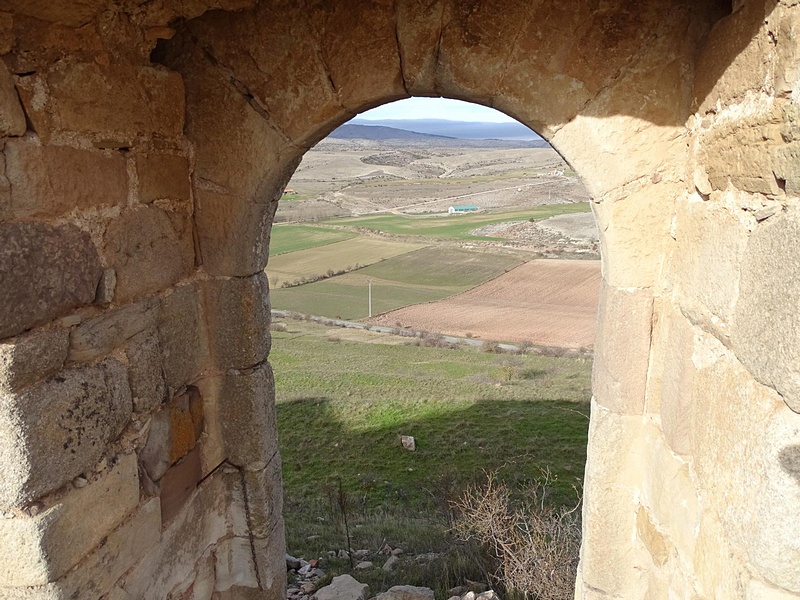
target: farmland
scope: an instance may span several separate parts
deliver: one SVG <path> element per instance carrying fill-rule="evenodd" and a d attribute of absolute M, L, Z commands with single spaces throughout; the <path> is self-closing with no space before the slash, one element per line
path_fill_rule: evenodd
<path fill-rule="evenodd" d="M 357 233 L 348 231 L 302 225 L 284 225 L 273 228 L 270 241 L 270 252 L 271 256 L 308 249 L 357 237 Z"/>
<path fill-rule="evenodd" d="M 514 255 L 485 252 L 472 252 L 456 248 L 432 247 L 420 249 L 331 279 L 287 289 L 274 289 L 271 294 L 273 308 L 323 316 L 356 320 L 368 317 L 367 282 L 372 279 L 373 301 L 373 315 L 413 304 L 431 302 L 462 292 L 487 280 L 498 276 L 520 264 L 521 259 Z"/>
<path fill-rule="evenodd" d="M 466 292 L 431 304 L 411 306 L 384 314 L 372 321 L 376 323 L 438 332 L 450 335 L 518 342 L 528 341 L 539 345 L 577 348 L 593 346 L 600 277 L 599 261 L 534 260 L 524 264 L 501 276 Z"/>

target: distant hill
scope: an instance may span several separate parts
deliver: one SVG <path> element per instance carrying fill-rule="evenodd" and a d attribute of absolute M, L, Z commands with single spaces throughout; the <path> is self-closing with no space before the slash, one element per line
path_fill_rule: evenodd
<path fill-rule="evenodd" d="M 369 120 L 356 118 L 351 121 L 351 125 L 372 126 L 381 126 L 424 134 L 463 139 L 492 139 L 501 140 L 532 141 L 541 140 L 542 138 L 523 124 L 516 122 L 497 123 L 487 122 L 467 122 L 442 119 L 397 119 Z"/>
<path fill-rule="evenodd" d="M 351 123 L 347 123 L 339 127 L 330 134 L 329 137 L 340 139 L 392 140 L 421 141 L 449 140 L 453 138 L 447 136 L 435 135 L 390 127 L 382 126 L 363 125 Z"/>

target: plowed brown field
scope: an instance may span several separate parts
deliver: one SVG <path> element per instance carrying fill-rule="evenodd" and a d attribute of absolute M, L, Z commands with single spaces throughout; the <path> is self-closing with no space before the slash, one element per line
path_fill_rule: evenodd
<path fill-rule="evenodd" d="M 412 306 L 390 312 L 373 319 L 376 323 L 393 326 L 400 324 L 405 327 L 463 337 L 470 335 L 480 339 L 519 342 L 529 341 L 535 344 L 568 348 L 593 347 L 600 279 L 600 261 L 536 260 L 524 264 L 493 280 L 462 294 L 433 303 Z"/>

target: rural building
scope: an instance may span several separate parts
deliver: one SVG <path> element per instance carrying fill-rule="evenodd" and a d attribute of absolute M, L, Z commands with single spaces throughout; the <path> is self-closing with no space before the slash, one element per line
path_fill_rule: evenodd
<path fill-rule="evenodd" d="M 271 222 L 283 190 L 305 151 L 358 112 L 408 96 L 443 96 L 492 105 L 538 130 L 586 184 L 600 228 L 603 263 L 583 497 L 583 533 L 576 597 L 582 600 L 645 599 L 798 600 L 800 594 L 800 200 L 800 3 L 793 0 L 626 0 L 295 2 L 269 0 L 47 1 L 3 0 L 0 15 L 0 532 L 0 598 L 207 598 L 276 600 L 286 597 L 286 572 L 282 485 L 271 367 L 267 265 Z"/>
<path fill-rule="evenodd" d="M 448 214 L 450 215 L 457 214 L 461 214 L 471 212 L 478 211 L 478 206 L 450 206 L 448 209 Z"/>

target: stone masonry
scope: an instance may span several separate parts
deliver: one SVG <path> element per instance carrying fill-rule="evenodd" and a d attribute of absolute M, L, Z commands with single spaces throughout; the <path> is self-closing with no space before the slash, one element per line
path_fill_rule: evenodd
<path fill-rule="evenodd" d="M 447 96 L 492 106 L 537 129 L 579 173 L 592 196 L 604 259 L 584 508 L 584 534 L 577 597 L 586 600 L 650 598 L 785 600 L 800 597 L 800 87 L 800 6 L 795 0 L 374 0 L 362 2 L 339 0 L 0 0 L 0 466 L 0 597 L 30 600 L 246 599 L 283 597 L 285 580 L 280 459 L 277 450 L 266 268 L 271 224 L 280 192 L 305 151 L 338 125 L 371 106 L 410 96 Z"/>

